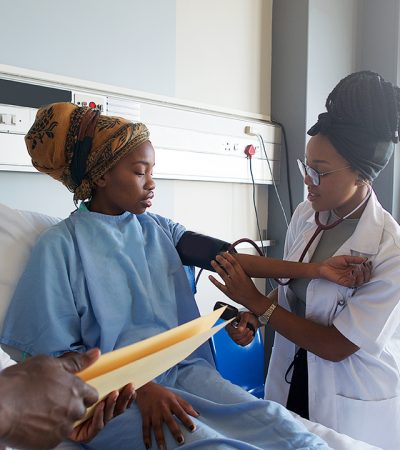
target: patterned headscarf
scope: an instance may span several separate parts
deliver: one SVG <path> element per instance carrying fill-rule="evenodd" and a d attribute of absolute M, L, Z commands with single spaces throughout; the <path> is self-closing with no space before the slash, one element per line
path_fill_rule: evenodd
<path fill-rule="evenodd" d="M 149 131 L 143 123 L 134 123 L 122 118 L 100 115 L 95 111 L 89 108 L 77 106 L 71 103 L 54 103 L 38 110 L 35 121 L 25 138 L 28 151 L 32 159 L 32 164 L 37 170 L 48 174 L 65 185 L 74 195 L 74 200 L 85 200 L 91 197 L 95 182 L 114 166 L 117 162 L 131 151 L 149 139 Z"/>

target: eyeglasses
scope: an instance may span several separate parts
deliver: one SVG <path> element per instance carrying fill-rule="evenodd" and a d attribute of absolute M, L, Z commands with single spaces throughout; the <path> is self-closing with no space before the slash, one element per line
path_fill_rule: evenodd
<path fill-rule="evenodd" d="M 297 159 L 298 166 L 301 173 L 303 177 L 309 176 L 310 177 L 313 184 L 313 185 L 318 186 L 320 183 L 320 177 L 339 171 L 346 169 L 351 167 L 352 166 L 348 166 L 337 169 L 322 173 L 320 173 L 316 170 L 312 168 L 299 159 Z"/>

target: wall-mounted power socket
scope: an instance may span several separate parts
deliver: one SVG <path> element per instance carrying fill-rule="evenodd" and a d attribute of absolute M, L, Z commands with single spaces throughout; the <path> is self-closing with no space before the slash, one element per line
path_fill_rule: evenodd
<path fill-rule="evenodd" d="M 32 125 L 34 121 L 37 109 L 32 108 L 28 108 L 16 106 L 4 105 L 0 105 L 0 133 L 21 134 L 26 134 L 29 129 Z"/>

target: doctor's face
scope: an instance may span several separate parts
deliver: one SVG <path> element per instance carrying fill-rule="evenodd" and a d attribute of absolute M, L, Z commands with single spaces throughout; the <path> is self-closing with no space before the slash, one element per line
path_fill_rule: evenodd
<path fill-rule="evenodd" d="M 310 139 L 308 143 L 305 158 L 305 163 L 320 174 L 320 185 L 315 185 L 309 175 L 305 176 L 304 181 L 308 189 L 308 199 L 311 203 L 314 210 L 319 211 L 334 210 L 340 216 L 344 216 L 353 210 L 361 202 L 365 195 L 366 184 L 360 182 L 357 172 L 349 166 L 349 164 L 335 149 L 327 137 L 321 134 L 318 134 Z"/>
<path fill-rule="evenodd" d="M 126 211 L 136 214 L 143 214 L 152 204 L 151 200 L 154 195 L 155 184 L 152 177 L 155 160 L 155 154 L 154 149 L 150 141 L 146 141 L 138 147 L 132 150 L 113 167 L 102 177 L 96 183 L 96 189 L 90 204 L 90 210 L 109 215 L 119 215 Z"/>

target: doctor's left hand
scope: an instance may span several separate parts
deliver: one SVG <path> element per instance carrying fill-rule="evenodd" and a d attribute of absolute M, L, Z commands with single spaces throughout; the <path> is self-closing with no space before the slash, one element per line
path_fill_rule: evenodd
<path fill-rule="evenodd" d="M 132 403 L 136 397 L 136 392 L 131 383 L 123 387 L 120 392 L 116 391 L 113 391 L 106 396 L 103 400 L 96 405 L 93 416 L 89 419 L 75 427 L 68 439 L 78 442 L 88 442 L 94 438 L 105 426 L 111 419 L 123 413 Z"/>
<path fill-rule="evenodd" d="M 332 257 L 321 262 L 319 268 L 320 277 L 341 285 L 348 287 L 357 287 L 369 281 L 372 273 L 372 263 L 366 259 L 368 258 L 357 256 L 342 255 L 338 256 Z"/>

